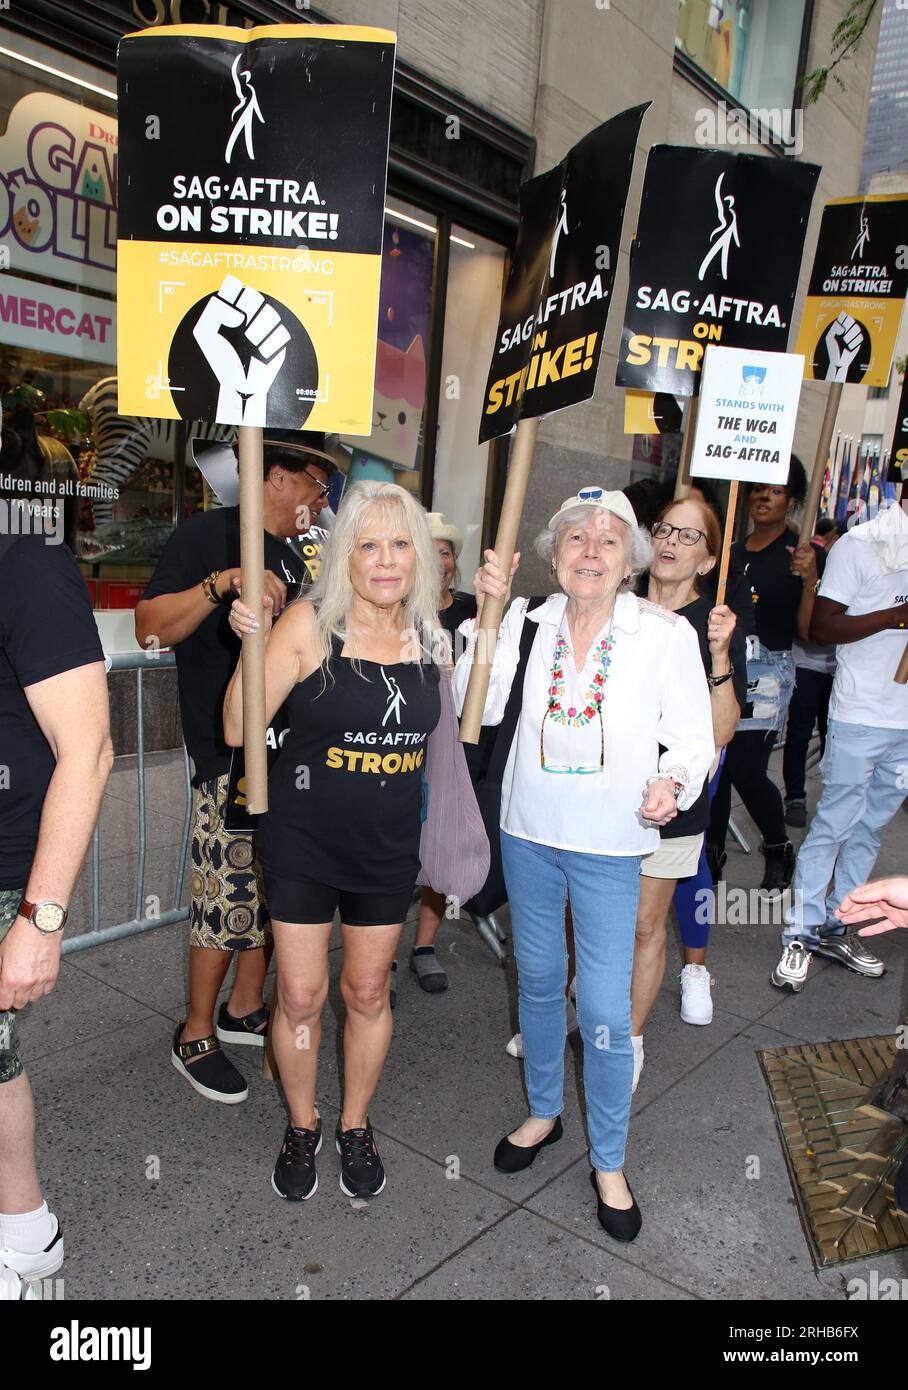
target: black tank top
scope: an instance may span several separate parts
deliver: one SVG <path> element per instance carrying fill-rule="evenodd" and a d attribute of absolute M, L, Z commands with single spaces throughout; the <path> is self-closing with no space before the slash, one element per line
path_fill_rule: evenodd
<path fill-rule="evenodd" d="M 428 737 L 440 716 L 439 672 L 433 664 L 359 662 L 361 676 L 350 658 L 340 657 L 341 644 L 335 640 L 327 687 L 321 667 L 295 686 L 288 699 L 289 731 L 269 776 L 269 812 L 260 817 L 260 856 L 267 874 L 294 879 L 310 878 L 348 892 L 400 892 L 414 883 L 419 870 L 421 787 Z"/>

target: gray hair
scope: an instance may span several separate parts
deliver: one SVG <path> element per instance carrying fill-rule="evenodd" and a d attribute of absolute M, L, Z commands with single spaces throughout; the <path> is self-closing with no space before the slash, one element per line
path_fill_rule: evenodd
<path fill-rule="evenodd" d="M 566 511 L 561 517 L 555 530 L 546 528 L 537 535 L 534 545 L 537 554 L 547 563 L 551 564 L 555 559 L 559 538 L 565 529 L 587 522 L 593 514 L 601 512 L 602 508 L 589 504 L 579 504 Z M 648 570 L 652 560 L 652 540 L 648 532 L 642 527 L 632 527 L 621 518 L 617 517 L 624 524 L 629 535 L 630 545 L 629 562 L 631 569 L 631 575 L 624 585 L 630 587 L 640 574 Z"/>

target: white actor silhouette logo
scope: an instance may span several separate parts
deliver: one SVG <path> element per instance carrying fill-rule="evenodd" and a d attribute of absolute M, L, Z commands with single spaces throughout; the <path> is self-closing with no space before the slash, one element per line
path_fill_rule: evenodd
<path fill-rule="evenodd" d="M 237 97 L 237 104 L 231 113 L 231 120 L 235 123 L 226 148 L 225 157 L 226 164 L 230 163 L 234 145 L 241 134 L 244 136 L 247 154 L 250 159 L 254 159 L 253 142 L 253 122 L 255 118 L 264 124 L 264 118 L 259 107 L 250 72 L 246 70 L 238 71 L 242 55 L 237 55 L 231 68 L 231 73 Z"/>
<path fill-rule="evenodd" d="M 863 258 L 866 242 L 870 240 L 869 227 L 869 220 L 867 214 L 862 212 L 860 224 L 860 232 L 851 254 L 851 260 L 856 261 Z"/>
<path fill-rule="evenodd" d="M 549 278 L 554 279 L 556 258 L 561 234 L 568 236 L 568 227 L 566 197 L 566 190 L 562 190 L 559 218 L 553 233 L 549 271 Z"/>
<path fill-rule="evenodd" d="M 841 311 L 825 334 L 825 343 L 829 359 L 825 380 L 843 383 L 847 381 L 847 372 L 862 344 L 864 335 L 861 326 L 846 311 Z"/>
<path fill-rule="evenodd" d="M 284 363 L 290 335 L 276 310 L 265 303 L 263 296 L 256 290 L 243 284 L 234 276 L 226 275 L 217 294 L 211 296 L 193 330 L 193 335 L 219 383 L 217 423 L 265 426 L 267 394 Z M 241 329 L 254 352 L 246 370 L 234 346 L 222 334 L 223 328 Z"/>
<path fill-rule="evenodd" d="M 728 279 L 728 261 L 731 242 L 740 248 L 734 195 L 722 195 L 723 171 L 718 177 L 715 187 L 715 198 L 718 216 L 718 224 L 710 235 L 710 240 L 713 244 L 705 256 L 699 268 L 698 279 L 702 281 L 710 264 L 716 256 L 721 255 L 721 275 L 723 279 Z"/>
<path fill-rule="evenodd" d="M 406 702 L 395 678 L 387 676 L 382 665 L 380 668 L 383 680 L 389 692 L 388 699 L 388 707 L 382 720 L 383 727 L 387 722 L 390 716 L 394 714 L 397 724 L 401 724 L 400 711 L 400 706 Z"/>

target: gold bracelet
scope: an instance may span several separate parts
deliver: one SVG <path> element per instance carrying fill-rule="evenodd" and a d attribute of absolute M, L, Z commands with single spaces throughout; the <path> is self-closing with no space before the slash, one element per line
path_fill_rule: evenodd
<path fill-rule="evenodd" d="M 214 605 L 220 605 L 221 601 L 216 589 L 216 583 L 221 571 L 215 570 L 201 581 L 201 585 L 206 598 Z"/>

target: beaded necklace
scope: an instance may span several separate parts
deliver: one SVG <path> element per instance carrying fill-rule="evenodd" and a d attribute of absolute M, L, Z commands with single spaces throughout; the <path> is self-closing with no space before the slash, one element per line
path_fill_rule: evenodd
<path fill-rule="evenodd" d="M 614 614 L 607 632 L 596 645 L 594 652 L 595 671 L 591 682 L 580 705 L 567 705 L 564 664 L 572 656 L 566 638 L 560 630 L 557 636 L 549 682 L 547 706 L 540 731 L 540 765 L 545 769 L 544 744 L 545 721 L 550 717 L 555 723 L 574 728 L 583 728 L 598 714 L 600 726 L 600 769 L 604 767 L 604 727 L 601 707 L 612 658 L 614 639 L 612 635 Z"/>

